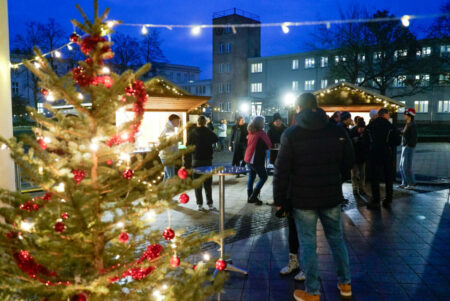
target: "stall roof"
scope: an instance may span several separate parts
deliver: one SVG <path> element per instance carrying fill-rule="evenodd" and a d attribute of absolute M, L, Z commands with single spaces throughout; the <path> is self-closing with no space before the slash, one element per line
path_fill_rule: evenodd
<path fill-rule="evenodd" d="M 392 111 L 396 111 L 401 107 L 405 107 L 405 104 L 401 102 L 379 94 L 374 92 L 374 91 L 345 82 L 342 82 L 314 92 L 313 94 L 317 97 L 319 106 L 326 111 L 340 111 L 344 110 L 358 112 L 366 112 L 372 109 L 378 109 L 382 107 L 386 107 Z"/>
<path fill-rule="evenodd" d="M 210 97 L 193 95 L 172 82 L 161 76 L 156 76 L 145 83 L 147 92 L 149 96 L 149 98 L 145 105 L 145 111 L 169 111 L 188 112 L 195 109 L 209 101 Z"/>

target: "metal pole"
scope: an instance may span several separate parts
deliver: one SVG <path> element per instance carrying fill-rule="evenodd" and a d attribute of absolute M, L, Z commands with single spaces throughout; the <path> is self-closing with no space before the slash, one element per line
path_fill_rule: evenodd
<path fill-rule="evenodd" d="M 219 207 L 220 215 L 219 228 L 220 234 L 223 234 L 224 230 L 225 209 L 224 203 L 225 201 L 225 187 L 224 183 L 225 175 L 220 175 L 219 173 Z M 220 256 L 222 260 L 224 257 L 224 241 L 223 237 L 221 237 L 220 242 Z"/>

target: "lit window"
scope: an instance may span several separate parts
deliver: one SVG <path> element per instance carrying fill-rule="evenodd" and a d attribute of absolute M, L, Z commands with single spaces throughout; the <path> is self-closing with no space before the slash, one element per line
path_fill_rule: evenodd
<path fill-rule="evenodd" d="M 442 56 L 446 56 L 450 54 L 450 45 L 441 45 L 440 50 L 441 57 Z"/>
<path fill-rule="evenodd" d="M 420 75 L 416 75 L 415 77 L 416 81 L 418 81 L 419 82 L 420 86 L 428 86 L 430 82 L 430 75 L 428 74 L 422 74 Z"/>
<path fill-rule="evenodd" d="M 415 109 L 417 113 L 428 113 L 428 109 L 429 101 L 427 100 L 421 100 L 419 101 L 415 101 L 414 103 Z"/>
<path fill-rule="evenodd" d="M 438 113 L 450 113 L 450 100 L 441 100 L 439 101 L 438 102 Z"/>
<path fill-rule="evenodd" d="M 230 93 L 231 91 L 231 85 L 232 84 L 228 83 L 226 85 L 226 93 Z"/>
<path fill-rule="evenodd" d="M 328 80 L 326 79 L 322 79 L 321 82 L 321 87 L 322 89 L 327 87 L 328 85 Z"/>
<path fill-rule="evenodd" d="M 261 73 L 262 71 L 262 67 L 263 69 L 262 63 L 255 63 L 251 64 L 251 73 Z"/>
<path fill-rule="evenodd" d="M 292 81 L 292 90 L 294 91 L 298 91 L 299 85 L 298 81 Z"/>
<path fill-rule="evenodd" d="M 227 25 L 229 26 L 225 27 L 225 33 L 230 33 L 232 30 L 231 26 Z"/>
<path fill-rule="evenodd" d="M 381 60 L 382 56 L 382 52 L 374 52 L 373 57 L 373 62 L 377 62 Z"/>
<path fill-rule="evenodd" d="M 315 66 L 315 58 L 306 58 L 305 61 L 305 69 L 312 68 L 316 67 Z"/>
<path fill-rule="evenodd" d="M 423 47 L 423 48 L 418 50 L 416 54 L 419 57 L 426 57 L 431 55 L 431 47 Z"/>
<path fill-rule="evenodd" d="M 298 70 L 299 66 L 299 61 L 298 59 L 294 59 L 293 61 L 292 59 L 292 70 Z"/>
<path fill-rule="evenodd" d="M 44 104 L 39 102 L 37 105 L 37 109 L 38 113 L 42 114 L 44 111 Z"/>
<path fill-rule="evenodd" d="M 399 113 L 404 113 L 405 111 L 405 107 L 399 107 L 398 112 Z M 401 103 L 406 104 L 406 101 L 400 101 Z"/>
<path fill-rule="evenodd" d="M 345 79 L 335 79 L 335 84 L 343 82 L 345 82 Z"/>
<path fill-rule="evenodd" d="M 364 77 L 358 77 L 357 80 L 357 84 L 360 84 L 364 82 Z"/>
<path fill-rule="evenodd" d="M 231 53 L 232 49 L 232 44 L 231 43 L 227 43 L 226 46 L 225 52 L 227 53 Z"/>
<path fill-rule="evenodd" d="M 439 84 L 442 85 L 446 85 L 450 83 L 450 74 L 440 74 L 439 77 Z"/>
<path fill-rule="evenodd" d="M 357 58 L 359 63 L 364 63 L 365 61 L 365 54 L 358 54 L 358 58 Z"/>
<path fill-rule="evenodd" d="M 258 93 L 262 92 L 262 83 L 251 83 L 251 92 L 254 93 Z"/>
<path fill-rule="evenodd" d="M 305 91 L 309 91 L 314 90 L 315 81 L 313 80 L 308 80 L 306 81 L 305 82 Z"/>
<path fill-rule="evenodd" d="M 335 56 L 335 64 L 337 64 L 341 62 L 345 62 L 346 60 L 346 56 Z"/>
<path fill-rule="evenodd" d="M 396 77 L 394 77 L 393 86 L 398 88 L 403 87 L 405 87 L 406 75 L 400 75 Z"/>
<path fill-rule="evenodd" d="M 321 67 L 328 67 L 328 57 L 321 57 Z"/>
<path fill-rule="evenodd" d="M 406 49 L 402 49 L 400 50 L 396 50 L 394 53 L 394 55 L 395 59 L 403 57 L 407 57 L 407 51 Z"/>

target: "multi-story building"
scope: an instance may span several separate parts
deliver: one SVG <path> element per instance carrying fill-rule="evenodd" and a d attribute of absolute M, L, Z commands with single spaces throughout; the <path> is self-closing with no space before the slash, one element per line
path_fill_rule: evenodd
<path fill-rule="evenodd" d="M 153 63 L 152 68 L 149 73 L 151 77 L 160 75 L 175 83 L 179 85 L 188 83 L 192 81 L 198 81 L 200 74 L 200 68 L 195 66 L 180 65 L 176 64 L 162 63 Z"/>
<path fill-rule="evenodd" d="M 181 84 L 180 87 L 192 94 L 200 96 L 211 96 L 211 81 L 212 80 L 209 79 L 205 80 L 198 80 L 196 81 L 192 80 L 187 83 Z"/>
<path fill-rule="evenodd" d="M 269 115 L 284 106 L 285 99 L 290 99 L 304 92 L 312 92 L 346 80 L 342 78 L 330 78 L 329 69 L 331 64 L 339 63 L 340 57 L 336 57 L 333 50 L 326 51 L 321 50 L 283 55 L 248 58 L 248 79 L 249 101 L 252 105 L 252 113 Z M 414 95 L 402 97 L 395 99 L 405 103 L 407 107 L 413 107 L 417 110 L 416 121 L 423 123 L 450 123 L 450 90 L 449 79 L 450 69 L 443 74 L 438 75 L 422 74 L 405 74 L 393 79 L 385 94 L 389 97 L 401 94 L 407 88 L 404 80 L 409 79 L 420 80 L 425 89 Z M 419 59 L 424 56 L 432 55 L 443 56 L 450 55 L 450 45 L 441 45 L 428 41 L 421 41 L 421 49 L 416 53 Z M 358 79 L 356 84 L 363 81 L 362 77 Z"/>
<path fill-rule="evenodd" d="M 212 98 L 211 102 L 213 106 L 219 108 L 219 112 L 215 113 L 213 117 L 216 121 L 222 118 L 233 119 L 240 103 L 247 101 L 248 91 L 248 57 L 260 57 L 261 31 L 260 27 L 247 27 L 243 28 L 237 27 L 228 26 L 221 28 L 214 28 L 213 33 L 213 61 Z M 219 24 L 223 25 L 232 24 L 260 24 L 259 17 L 250 13 L 241 10 L 232 9 L 213 14 L 213 24 Z"/>

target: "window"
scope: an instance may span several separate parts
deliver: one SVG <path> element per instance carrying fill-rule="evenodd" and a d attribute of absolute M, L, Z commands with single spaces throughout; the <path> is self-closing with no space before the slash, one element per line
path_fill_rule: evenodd
<path fill-rule="evenodd" d="M 382 54 L 384 53 L 380 52 L 374 52 L 373 57 L 373 62 L 375 63 L 380 61 L 382 57 Z"/>
<path fill-rule="evenodd" d="M 342 82 L 345 82 L 345 79 L 335 79 L 335 84 Z"/>
<path fill-rule="evenodd" d="M 398 112 L 399 113 L 404 113 L 405 111 L 405 107 L 399 107 Z M 400 101 L 401 103 L 406 104 L 406 101 Z"/>
<path fill-rule="evenodd" d="M 421 100 L 419 101 L 415 101 L 414 103 L 415 109 L 417 113 L 428 113 L 428 109 L 429 101 L 427 100 Z"/>
<path fill-rule="evenodd" d="M 450 74 L 440 74 L 439 77 L 439 84 L 442 85 L 448 85 L 450 82 Z"/>
<path fill-rule="evenodd" d="M 406 75 L 400 75 L 396 77 L 394 77 L 393 86 L 397 88 L 404 87 L 405 87 Z"/>
<path fill-rule="evenodd" d="M 324 68 L 324 67 L 328 67 L 328 57 L 321 57 L 321 67 Z"/>
<path fill-rule="evenodd" d="M 229 73 L 231 68 L 231 64 L 229 63 L 222 63 L 220 64 L 219 65 L 219 73 Z"/>
<path fill-rule="evenodd" d="M 222 43 L 220 43 L 219 46 L 219 53 L 222 54 L 225 52 L 225 45 Z"/>
<path fill-rule="evenodd" d="M 223 73 L 224 72 L 223 69 L 224 69 L 223 66 L 225 64 L 220 63 L 219 66 L 219 73 Z"/>
<path fill-rule="evenodd" d="M 227 53 L 231 53 L 232 49 L 232 44 L 231 43 L 227 43 L 226 45 L 225 52 Z"/>
<path fill-rule="evenodd" d="M 181 74 L 179 73 L 176 74 L 177 82 L 180 82 L 181 80 Z"/>
<path fill-rule="evenodd" d="M 230 63 L 226 63 L 226 69 L 225 69 L 227 73 L 230 73 L 231 69 L 231 64 Z"/>
<path fill-rule="evenodd" d="M 292 81 L 292 90 L 294 91 L 298 91 L 299 85 L 298 81 Z"/>
<path fill-rule="evenodd" d="M 305 82 L 305 91 L 315 90 L 314 89 L 315 81 L 313 80 L 308 80 L 306 81 Z"/>
<path fill-rule="evenodd" d="M 251 83 L 251 92 L 254 93 L 258 93 L 262 92 L 262 83 Z"/>
<path fill-rule="evenodd" d="M 395 59 L 403 57 L 407 57 L 407 49 L 403 49 L 399 50 L 396 50 L 394 53 L 394 57 Z"/>
<path fill-rule="evenodd" d="M 357 81 L 357 84 L 362 84 L 364 81 L 364 77 L 358 77 L 356 81 Z"/>
<path fill-rule="evenodd" d="M 450 100 L 441 100 L 439 101 L 438 102 L 438 113 L 450 113 Z"/>
<path fill-rule="evenodd" d="M 224 92 L 224 87 L 223 83 L 220 83 L 219 86 L 219 94 L 223 94 Z"/>
<path fill-rule="evenodd" d="M 14 81 L 13 83 L 12 81 L 12 94 L 15 95 L 19 94 L 19 83 Z"/>
<path fill-rule="evenodd" d="M 226 33 L 230 33 L 232 30 L 231 26 L 228 25 L 227 28 L 226 26 L 224 32 Z"/>
<path fill-rule="evenodd" d="M 321 89 L 326 88 L 328 85 L 328 80 L 326 79 L 322 79 L 321 82 Z"/>
<path fill-rule="evenodd" d="M 442 56 L 446 56 L 450 54 L 450 45 L 441 45 L 440 50 L 440 55 Z"/>
<path fill-rule="evenodd" d="M 335 56 L 335 63 L 337 64 L 341 62 L 345 62 L 346 61 L 346 57 L 344 56 Z"/>
<path fill-rule="evenodd" d="M 312 68 L 316 67 L 315 66 L 315 58 L 306 58 L 305 61 L 305 69 Z"/>
<path fill-rule="evenodd" d="M 418 57 L 426 57 L 431 55 L 431 47 L 423 47 L 423 48 L 418 50 L 416 54 L 417 54 Z"/>
<path fill-rule="evenodd" d="M 37 103 L 37 109 L 38 113 L 42 114 L 44 111 L 44 104 L 42 102 L 38 102 L 40 103 Z"/>
<path fill-rule="evenodd" d="M 263 69 L 262 63 L 255 63 L 251 64 L 251 73 L 261 73 L 262 71 L 262 67 Z"/>
<path fill-rule="evenodd" d="M 230 112 L 231 108 L 231 103 L 229 102 L 223 102 L 219 104 L 219 107 L 221 112 Z"/>
<path fill-rule="evenodd" d="M 299 66 L 299 61 L 298 59 L 294 59 L 293 61 L 292 59 L 292 70 L 298 70 Z"/>
<path fill-rule="evenodd" d="M 226 93 L 230 93 L 231 91 L 231 85 L 232 84 L 228 83 L 226 85 Z"/>
<path fill-rule="evenodd" d="M 422 86 L 428 86 L 430 81 L 430 75 L 428 74 L 422 74 L 420 75 L 416 75 L 415 78 L 416 81 L 419 81 L 419 85 Z"/>
<path fill-rule="evenodd" d="M 359 63 L 364 63 L 365 61 L 365 54 L 358 54 L 358 55 L 357 59 Z"/>

